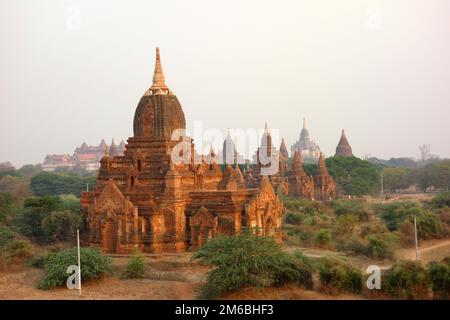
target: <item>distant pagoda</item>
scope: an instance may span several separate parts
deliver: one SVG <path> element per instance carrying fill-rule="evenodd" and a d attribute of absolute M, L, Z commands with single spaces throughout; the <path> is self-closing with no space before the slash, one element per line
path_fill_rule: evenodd
<path fill-rule="evenodd" d="M 335 156 L 346 157 L 353 157 L 352 149 L 346 137 L 344 129 L 342 129 L 341 136 L 340 140 L 336 148 L 336 151 Z"/>
<path fill-rule="evenodd" d="M 319 146 L 311 139 L 308 131 L 306 127 L 306 120 L 307 119 L 303 118 L 303 127 L 301 131 L 299 140 L 293 145 L 292 144 L 291 151 L 293 155 L 296 150 L 300 150 L 303 160 L 308 161 L 312 161 L 316 162 L 319 159 L 321 150 Z"/>

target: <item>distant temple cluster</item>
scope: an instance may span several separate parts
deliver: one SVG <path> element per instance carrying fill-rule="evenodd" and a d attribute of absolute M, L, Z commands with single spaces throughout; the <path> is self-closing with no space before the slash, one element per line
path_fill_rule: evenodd
<path fill-rule="evenodd" d="M 98 146 L 88 146 L 84 141 L 80 147 L 77 147 L 72 155 L 66 154 L 59 155 L 55 154 L 47 155 L 42 166 L 44 171 L 54 171 L 57 167 L 70 168 L 76 167 L 78 166 L 90 172 L 99 170 L 100 164 L 100 159 L 102 158 L 106 151 L 108 151 L 110 155 L 115 156 L 123 155 L 125 148 L 125 143 L 123 140 L 119 145 L 115 145 L 114 138 L 109 146 L 103 138 Z"/>
<path fill-rule="evenodd" d="M 303 126 L 300 135 L 299 140 L 291 146 L 291 151 L 295 156 L 295 152 L 298 151 L 302 159 L 306 162 L 317 162 L 319 159 L 322 153 L 318 144 L 314 142 L 311 138 L 306 126 L 306 120 L 307 119 L 303 118 Z M 353 157 L 352 149 L 346 137 L 344 130 L 342 130 L 340 140 L 336 148 L 335 156 L 349 157 Z"/>
<path fill-rule="evenodd" d="M 260 159 L 260 155 L 274 156 L 273 158 L 278 159 L 278 169 L 276 173 L 267 175 L 273 187 L 290 196 L 322 201 L 326 201 L 330 200 L 336 196 L 336 188 L 334 180 L 329 174 L 325 161 L 324 156 L 317 145 L 309 139 L 309 135 L 304 119 L 300 140 L 294 144 L 292 148 L 293 152 L 291 162 L 284 139 L 282 139 L 281 144 L 278 150 L 273 146 L 271 135 L 266 123 L 264 133 L 262 137 L 260 146 L 255 154 L 256 165 L 252 166 L 245 165 L 243 176 L 247 187 L 253 188 L 259 185 L 264 175 L 262 171 L 264 167 Z M 344 130 L 342 130 L 341 137 L 336 149 L 335 157 L 353 157 L 352 149 L 345 135 Z M 230 154 L 235 156 L 226 158 L 224 151 L 223 163 L 236 163 L 238 156 L 235 145 L 228 134 L 223 145 L 223 150 L 230 149 L 234 150 Z M 307 175 L 303 167 L 304 155 L 308 155 L 308 161 L 318 164 L 312 175 Z M 317 153 L 318 158 L 314 162 Z"/>
<path fill-rule="evenodd" d="M 244 170 L 243 176 L 247 187 L 257 187 L 265 177 L 268 178 L 274 188 L 278 189 L 285 194 L 295 197 L 299 197 L 314 200 L 327 201 L 336 196 L 335 185 L 333 178 L 329 174 L 325 162 L 324 155 L 320 152 L 317 163 L 317 167 L 312 175 L 307 175 L 303 167 L 302 149 L 295 149 L 294 152 L 291 165 L 289 165 L 289 155 L 283 138 L 280 147 L 278 150 L 273 146 L 271 134 L 266 125 L 265 131 L 261 141 L 261 145 L 258 149 L 257 154 L 258 156 L 256 165 Z M 275 159 L 278 159 L 278 168 L 277 173 L 265 175 L 262 172 L 264 165 L 260 160 L 260 154 L 267 154 L 269 157 L 275 154 Z"/>

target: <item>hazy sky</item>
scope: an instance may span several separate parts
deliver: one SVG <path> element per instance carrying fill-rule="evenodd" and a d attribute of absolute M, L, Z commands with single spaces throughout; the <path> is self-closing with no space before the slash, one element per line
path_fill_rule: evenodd
<path fill-rule="evenodd" d="M 262 128 L 266 120 L 271 128 L 278 128 L 289 146 L 298 139 L 303 116 L 307 118 L 310 134 L 328 156 L 333 154 L 343 127 L 357 156 L 372 155 L 385 158 L 403 156 L 419 157 L 419 144 L 431 144 L 431 153 L 450 157 L 450 0 L 405 0 L 367 1 L 361 0 L 255 1 L 128 1 L 0 0 L 0 162 L 8 160 L 17 165 L 42 162 L 47 153 L 70 153 L 83 142 L 98 144 L 101 138 L 122 140 L 132 135 L 132 119 L 136 105 L 152 80 L 155 46 L 160 47 L 167 84 L 177 95 L 183 107 L 189 128 L 196 120 L 202 120 L 206 128 Z"/>

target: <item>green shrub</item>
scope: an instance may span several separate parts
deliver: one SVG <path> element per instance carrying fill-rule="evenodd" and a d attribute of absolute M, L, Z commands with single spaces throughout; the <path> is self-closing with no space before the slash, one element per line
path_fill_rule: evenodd
<path fill-rule="evenodd" d="M 42 269 L 45 267 L 45 263 L 46 263 L 48 259 L 48 255 L 43 255 L 35 258 L 30 261 L 29 265 L 35 268 Z"/>
<path fill-rule="evenodd" d="M 336 259 L 328 258 L 321 258 L 319 268 L 319 277 L 321 284 L 321 291 L 329 293 L 339 293 L 343 292 L 358 293 L 362 292 L 363 276 L 360 271 L 349 264 Z"/>
<path fill-rule="evenodd" d="M 310 232 L 305 231 L 301 230 L 300 232 L 299 230 L 298 236 L 300 240 L 305 241 L 310 240 L 312 237 L 312 233 Z"/>
<path fill-rule="evenodd" d="M 319 215 L 326 214 L 326 210 L 325 206 L 322 202 L 305 199 L 289 198 L 285 198 L 283 202 L 285 208 L 288 213 L 291 212 L 306 215 Z"/>
<path fill-rule="evenodd" d="M 439 215 L 441 222 L 449 226 L 450 226 L 450 207 L 445 207 L 437 211 Z"/>
<path fill-rule="evenodd" d="M 66 273 L 68 267 L 71 265 L 77 265 L 77 250 L 73 248 L 54 253 L 49 254 L 45 262 L 44 271 L 44 275 L 38 284 L 38 288 L 45 290 L 64 285 L 70 275 Z M 81 268 L 81 276 L 83 280 L 97 279 L 112 271 L 111 264 L 111 259 L 103 255 L 99 249 L 89 248 L 81 248 L 80 252 Z"/>
<path fill-rule="evenodd" d="M 3 250 L 2 254 L 7 265 L 18 265 L 22 264 L 28 260 L 32 258 L 32 246 L 29 241 L 23 240 L 14 240 L 6 245 Z"/>
<path fill-rule="evenodd" d="M 423 299 L 428 297 L 428 290 L 430 287 L 430 282 L 426 271 L 420 262 L 414 261 L 400 261 L 396 263 L 382 275 L 382 290 L 392 296 L 401 299 Z"/>
<path fill-rule="evenodd" d="M 216 298 L 236 290 L 245 286 L 252 286 L 263 287 L 281 285 L 290 282 L 294 282 L 300 285 L 308 286 L 312 284 L 309 267 L 303 258 L 297 256 L 291 256 L 281 251 L 279 245 L 274 242 L 273 238 L 253 235 L 249 230 L 241 234 L 233 237 L 223 236 L 218 236 L 207 242 L 205 246 L 198 250 L 193 257 L 201 262 L 215 266 L 213 270 L 208 273 L 206 283 L 200 290 L 200 297 L 207 298 Z"/>
<path fill-rule="evenodd" d="M 362 240 L 357 237 L 354 236 L 349 239 L 346 239 L 338 242 L 337 247 L 339 251 L 349 252 L 354 254 L 365 255 L 369 255 L 368 248 L 367 244 Z"/>
<path fill-rule="evenodd" d="M 432 262 L 427 265 L 427 270 L 433 291 L 433 298 L 436 299 L 446 299 L 446 300 L 450 299 L 450 257 L 446 257 L 442 262 Z"/>
<path fill-rule="evenodd" d="M 347 236 L 352 234 L 358 221 L 358 217 L 354 215 L 350 214 L 346 214 L 342 215 L 339 215 L 336 220 L 336 231 L 338 235 L 343 236 Z"/>
<path fill-rule="evenodd" d="M 386 226 L 383 222 L 380 222 L 375 220 L 363 225 L 360 225 L 359 231 L 359 235 L 364 238 L 365 238 L 369 235 L 377 233 L 385 233 L 389 232 L 388 228 Z"/>
<path fill-rule="evenodd" d="M 436 213 L 439 215 L 439 218 L 442 223 L 443 232 L 442 230 L 442 232 L 444 237 L 449 237 L 450 235 L 450 207 L 445 207 L 441 209 L 438 209 Z"/>
<path fill-rule="evenodd" d="M 394 231 L 399 229 L 403 222 L 408 221 L 412 222 L 415 216 L 416 218 L 419 238 L 426 239 L 440 237 L 444 235 L 444 231 L 442 223 L 439 216 L 432 211 L 424 209 L 420 204 L 412 202 L 399 202 L 385 205 L 378 204 L 373 206 L 375 210 L 381 217 L 390 231 Z"/>
<path fill-rule="evenodd" d="M 62 202 L 61 209 L 64 210 L 69 210 L 75 213 L 79 213 L 81 208 L 80 203 L 80 199 L 74 195 L 72 194 L 63 194 L 58 196 L 60 198 Z"/>
<path fill-rule="evenodd" d="M 401 222 L 405 221 L 406 217 L 416 214 L 421 212 L 421 208 L 419 204 L 409 201 L 405 201 L 401 202 L 396 202 L 388 204 L 374 204 L 373 207 L 375 212 L 379 215 L 390 231 L 396 231 L 401 223 Z"/>
<path fill-rule="evenodd" d="M 46 215 L 43 219 L 41 225 L 42 230 L 46 238 L 50 241 L 65 241 L 70 240 L 75 238 L 77 229 L 81 228 L 82 224 L 81 216 L 68 210 L 62 211 L 53 211 Z"/>
<path fill-rule="evenodd" d="M 17 228 L 20 233 L 37 241 L 42 241 L 47 238 L 41 229 L 42 221 L 51 211 L 55 211 L 60 209 L 62 205 L 61 199 L 57 197 L 52 197 L 46 196 L 44 197 L 30 197 L 25 199 L 23 208 L 16 210 L 13 217 L 13 225 Z"/>
<path fill-rule="evenodd" d="M 392 258 L 394 252 L 394 248 L 397 242 L 397 240 L 395 236 L 391 234 L 374 234 L 367 237 L 368 242 L 367 249 L 367 255 L 375 259 L 379 259 Z"/>
<path fill-rule="evenodd" d="M 313 270 L 312 261 L 300 252 L 296 251 L 291 255 L 284 255 L 284 262 L 282 259 L 282 263 L 274 265 L 274 278 L 273 285 L 282 285 L 288 283 L 293 283 L 300 286 L 304 286 L 305 288 L 310 289 L 313 287 L 313 282 L 312 278 Z"/>
<path fill-rule="evenodd" d="M 332 201 L 331 205 L 336 216 L 347 215 L 352 215 L 356 216 L 360 220 L 367 221 L 369 216 L 368 210 L 366 208 L 365 202 L 360 200 L 341 200 L 337 201 Z"/>
<path fill-rule="evenodd" d="M 9 227 L 5 226 L 0 226 L 0 247 L 4 246 L 11 242 L 14 238 L 14 234 Z"/>
<path fill-rule="evenodd" d="M 57 240 L 62 241 L 71 240 L 75 235 L 76 229 L 82 227 L 82 219 L 80 213 L 71 211 L 68 208 L 74 207 L 73 200 L 59 197 L 44 196 L 42 197 L 30 197 L 25 199 L 23 208 L 16 210 L 13 219 L 13 224 L 21 234 L 41 243 L 46 243 Z"/>
<path fill-rule="evenodd" d="M 417 222 L 418 235 L 422 239 L 427 239 L 438 238 L 443 236 L 443 226 L 439 216 L 432 212 L 427 210 L 423 210 L 422 214 L 418 215 L 416 220 Z M 412 216 L 410 219 L 413 220 Z"/>
<path fill-rule="evenodd" d="M 125 269 L 123 273 L 122 274 L 122 278 L 127 279 L 140 279 L 145 277 L 145 274 L 147 269 L 147 265 L 146 265 L 144 256 L 140 254 L 139 253 L 138 251 L 134 251 L 132 256 L 131 256 Z"/>
<path fill-rule="evenodd" d="M 381 234 L 372 234 L 368 236 L 366 240 L 360 239 L 357 237 L 352 237 L 348 240 L 345 240 L 338 242 L 337 249 L 340 251 L 345 251 L 367 256 L 375 259 L 379 259 L 392 258 L 394 251 L 394 249 L 398 241 L 396 235 L 389 233 L 385 233 Z"/>
<path fill-rule="evenodd" d="M 434 208 L 440 208 L 449 207 L 450 209 L 450 192 L 442 192 L 444 193 L 440 193 L 433 197 L 434 198 L 430 201 L 430 205 Z"/>
<path fill-rule="evenodd" d="M 321 226 L 323 221 L 317 216 L 308 216 L 304 218 L 303 222 L 305 225 L 312 226 Z"/>
<path fill-rule="evenodd" d="M 315 241 L 319 246 L 323 247 L 327 247 L 330 245 L 332 238 L 331 232 L 329 230 L 325 229 L 320 229 L 315 236 Z"/>
<path fill-rule="evenodd" d="M 413 245 L 415 242 L 414 225 L 412 221 L 406 220 L 408 221 L 404 221 L 399 225 L 398 230 L 398 232 L 400 236 L 400 240 L 403 245 Z"/>
<path fill-rule="evenodd" d="M 0 192 L 0 224 L 6 223 L 6 222 L 11 214 L 16 200 L 9 192 Z"/>
<path fill-rule="evenodd" d="M 302 219 L 300 215 L 296 213 L 288 212 L 285 216 L 285 222 L 288 224 L 292 224 L 297 225 L 301 223 L 302 221 Z"/>

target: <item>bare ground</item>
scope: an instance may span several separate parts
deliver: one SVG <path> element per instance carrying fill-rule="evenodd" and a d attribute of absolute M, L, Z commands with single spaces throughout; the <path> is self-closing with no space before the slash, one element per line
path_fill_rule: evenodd
<path fill-rule="evenodd" d="M 425 263 L 432 261 L 439 261 L 446 257 L 446 256 L 450 256 L 450 239 L 444 239 L 442 240 L 427 240 L 419 242 L 419 259 Z M 415 260 L 415 248 L 404 248 L 397 250 L 396 255 L 399 258 L 409 260 Z"/>
<path fill-rule="evenodd" d="M 54 300 L 77 299 L 87 299 L 91 300 L 100 299 L 114 300 L 123 299 L 155 299 L 162 300 L 195 299 L 197 292 L 210 268 L 191 261 L 192 254 L 188 253 L 173 255 L 147 255 L 146 260 L 150 268 L 146 278 L 137 280 L 126 280 L 120 279 L 120 274 L 127 262 L 128 257 L 118 255 L 113 257 L 114 272 L 112 276 L 106 277 L 98 281 L 84 282 L 81 297 L 76 290 L 69 290 L 65 287 L 46 291 L 40 290 L 35 287 L 44 272 L 38 269 L 27 267 L 8 272 L 0 271 L 0 299 L 47 299 Z M 295 286 L 285 286 L 280 288 L 246 288 L 230 295 L 225 299 L 300 299 L 304 300 L 333 299 L 362 299 L 361 296 L 345 294 L 336 296 L 328 295 L 315 291 L 302 289 Z M 450 256 L 450 239 L 440 240 L 421 241 L 419 254 L 420 259 L 426 263 L 433 260 L 440 260 L 446 256 Z M 316 257 L 331 255 L 343 257 L 363 271 L 369 264 L 377 264 L 386 269 L 393 263 L 388 261 L 374 261 L 368 258 L 360 257 L 348 257 L 338 252 L 316 249 L 302 249 L 306 255 Z M 415 251 L 413 247 L 396 251 L 396 259 L 415 259 Z M 299 248 L 285 247 L 286 252 Z"/>
<path fill-rule="evenodd" d="M 151 256 L 146 257 L 150 269 L 146 279 L 120 279 L 120 274 L 127 262 L 127 257 L 113 257 L 114 274 L 97 281 L 83 282 L 82 287 L 82 295 L 80 296 L 77 290 L 69 290 L 64 287 L 51 290 L 40 290 L 35 287 L 44 272 L 36 268 L 26 267 L 13 271 L 0 273 L 0 299 L 91 299 L 106 299 L 110 300 L 123 299 L 153 299 L 164 300 L 195 299 L 199 287 L 209 268 L 190 262 L 190 254 L 176 256 L 164 255 L 159 257 Z"/>

